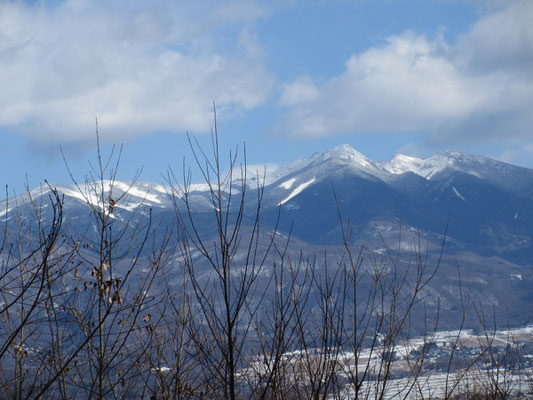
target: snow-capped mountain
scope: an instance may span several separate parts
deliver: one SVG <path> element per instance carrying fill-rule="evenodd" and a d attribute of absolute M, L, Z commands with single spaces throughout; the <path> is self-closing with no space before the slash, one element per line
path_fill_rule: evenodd
<path fill-rule="evenodd" d="M 436 180 L 441 179 L 456 172 L 462 172 L 482 179 L 516 193 L 528 192 L 530 195 L 533 194 L 531 183 L 533 182 L 533 170 L 512 165 L 485 157 L 458 152 L 443 151 L 436 154 L 431 157 L 423 159 L 397 154 L 389 160 L 381 164 L 385 169 L 394 174 L 402 174 L 411 172 L 421 176 L 429 180 Z"/>
<path fill-rule="evenodd" d="M 455 152 L 439 152 L 433 156 L 424 159 L 398 154 L 382 164 L 385 169 L 394 174 L 402 174 L 408 172 L 412 172 L 425 178 L 430 179 L 441 174 L 445 171 L 460 171 L 479 176 L 478 170 L 487 163 L 494 167 L 498 162 L 484 157 L 474 156 L 463 153 Z"/>
<path fill-rule="evenodd" d="M 442 235 L 448 222 L 451 247 L 498 256 L 526 263 L 533 258 L 533 170 L 515 166 L 487 158 L 458 152 L 441 152 L 424 159 L 397 154 L 388 161 L 373 161 L 346 144 L 287 164 L 265 178 L 262 223 L 272 226 L 278 224 L 279 231 L 292 232 L 295 237 L 310 243 L 338 243 L 340 238 L 337 206 L 344 219 L 349 219 L 354 226 L 356 236 L 362 239 L 371 237 L 376 225 L 397 224 L 401 220 L 403 225 L 422 232 L 428 237 Z M 105 207 L 111 196 L 116 206 L 115 219 L 127 221 L 140 205 L 152 209 L 153 216 L 167 222 L 175 221 L 174 202 L 169 186 L 144 182 L 106 182 L 104 184 L 104 195 L 97 199 L 90 185 L 56 185 L 58 192 L 65 197 L 64 215 L 67 221 L 90 224 L 91 207 Z M 47 205 L 50 188 L 43 186 L 26 194 L 2 203 L 0 207 L 0 218 L 14 218 L 14 209 L 21 208 L 30 209 L 34 203 Z M 192 211 L 208 221 L 214 207 L 206 184 L 191 186 Z M 250 192 L 254 185 L 249 185 L 248 208 L 252 214 L 256 197 Z M 239 190 L 239 181 L 232 189 Z M 281 207 L 280 221 L 276 220 Z M 206 233 L 211 228 L 205 223 Z"/>
<path fill-rule="evenodd" d="M 457 152 L 440 152 L 431 157 L 423 159 L 399 154 L 386 161 L 378 162 L 371 160 L 347 145 L 342 145 L 323 153 L 317 153 L 310 157 L 293 162 L 279 169 L 267 179 L 267 185 L 271 191 L 285 197 L 276 203 L 283 204 L 314 184 L 340 176 L 356 176 L 370 181 L 388 183 L 405 180 L 408 175 L 415 174 L 418 178 L 407 178 L 427 185 L 431 182 L 444 181 L 457 173 L 461 173 L 475 177 L 494 185 L 502 189 L 516 194 L 533 196 L 533 170 L 508 164 L 485 157 Z"/>
<path fill-rule="evenodd" d="M 533 254 L 532 240 L 533 234 L 533 170 L 515 166 L 484 157 L 456 152 L 441 152 L 425 159 L 397 155 L 387 161 L 379 162 L 371 160 L 347 145 L 342 145 L 324 153 L 320 153 L 284 166 L 272 175 L 265 190 L 266 209 L 282 207 L 282 227 L 288 230 L 291 225 L 294 233 L 305 240 L 318 243 L 339 241 L 337 205 L 345 218 L 350 218 L 358 233 L 364 234 L 377 222 L 401 220 L 410 227 L 435 234 L 443 233 L 448 220 L 450 238 L 458 247 L 474 249 L 488 253 L 520 258 L 524 261 Z M 272 210 L 272 216 L 277 214 Z"/>
<path fill-rule="evenodd" d="M 533 170 L 516 166 L 481 156 L 453 151 L 443 151 L 427 158 L 418 158 L 401 154 L 394 155 L 390 160 L 378 162 L 371 160 L 351 147 L 345 144 L 334 148 L 324 153 L 317 153 L 310 157 L 293 162 L 281 168 L 269 177 L 267 183 L 271 184 L 285 179 L 279 187 L 292 188 L 297 180 L 296 176 L 302 176 L 304 180 L 308 181 L 313 178 L 316 183 L 334 174 L 349 172 L 353 174 L 371 179 L 378 179 L 386 182 L 397 179 L 401 174 L 412 173 L 429 180 L 439 180 L 458 172 L 474 176 L 515 192 L 530 188 L 533 181 Z"/>
<path fill-rule="evenodd" d="M 425 159 L 399 155 L 382 162 L 372 160 L 346 145 L 287 164 L 266 177 L 260 213 L 261 235 L 259 246 L 267 246 L 274 230 L 281 241 L 291 236 L 291 256 L 298 260 L 300 248 L 305 255 L 321 252 L 339 255 L 342 247 L 339 213 L 346 230 L 349 220 L 353 235 L 349 238 L 359 248 L 360 243 L 378 260 L 389 255 L 387 248 L 404 252 L 402 257 L 414 263 L 411 252 L 415 242 L 424 250 L 427 242 L 429 257 L 438 258 L 445 231 L 447 236 L 442 271 L 428 289 L 428 296 L 441 299 L 441 306 L 451 315 L 457 301 L 457 293 L 446 291 L 456 285 L 457 264 L 461 265 L 463 282 L 489 305 L 497 302 L 502 310 L 509 304 L 512 322 L 529 323 L 533 317 L 533 298 L 531 294 L 533 247 L 533 170 L 473 155 L 455 152 L 442 152 Z M 100 209 L 114 207 L 110 217 L 114 232 L 142 232 L 149 222 L 155 229 L 155 241 L 177 232 L 175 204 L 183 208 L 181 188 L 145 182 L 103 181 L 93 185 L 52 185 L 64 200 L 63 227 L 66 237 L 83 237 L 90 241 L 99 235 L 95 225 Z M 42 227 L 46 228 L 52 218 L 51 188 L 45 185 L 20 196 L 3 201 L 0 205 L 0 235 L 20 229 L 35 232 L 32 226 L 38 214 Z M 191 216 L 195 221 L 198 234 L 210 240 L 215 232 L 215 206 L 207 184 L 198 184 L 190 187 Z M 256 181 L 249 175 L 241 233 L 250 232 L 257 209 Z M 241 194 L 241 181 L 235 178 L 232 190 Z M 237 195 L 232 197 L 235 206 L 241 197 Z M 225 202 L 229 197 L 228 193 L 223 193 Z M 229 207 L 230 215 L 237 207 Z"/>
<path fill-rule="evenodd" d="M 318 180 L 322 179 L 335 172 L 340 168 L 345 168 L 349 169 L 354 173 L 360 174 L 366 176 L 380 176 L 387 172 L 380 164 L 368 158 L 354 149 L 350 146 L 345 144 L 334 148 L 323 153 L 315 153 L 310 157 L 298 160 L 282 167 L 271 175 L 270 182 L 274 182 L 291 177 L 303 172 L 315 174 Z"/>

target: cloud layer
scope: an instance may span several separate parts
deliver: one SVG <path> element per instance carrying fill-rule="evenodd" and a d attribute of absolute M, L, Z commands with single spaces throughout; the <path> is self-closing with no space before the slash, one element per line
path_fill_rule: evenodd
<path fill-rule="evenodd" d="M 199 0 L 194 2 L 155 0 L 149 3 L 139 0 L 105 2 L 101 0 L 44 0 L 29 4 L 17 1 L 0 1 L 0 127 L 29 137 L 33 142 L 74 143 L 93 138 L 95 115 L 101 122 L 107 139 L 120 141 L 135 135 L 160 131 L 195 132 L 207 131 L 211 123 L 211 104 L 214 99 L 223 115 L 228 117 L 273 101 L 279 77 L 267 69 L 265 56 L 254 32 L 255 22 L 270 17 L 277 5 L 257 0 Z M 533 3 L 529 0 L 493 0 L 470 30 L 452 44 L 442 35 L 432 38 L 412 32 L 390 36 L 379 45 L 353 55 L 346 61 L 344 71 L 338 75 L 319 80 L 307 75 L 284 85 L 277 103 L 285 113 L 279 128 L 290 135 L 305 138 L 364 132 L 428 132 L 431 139 L 445 142 L 462 140 L 533 139 L 533 115 L 530 111 L 533 94 Z"/>
<path fill-rule="evenodd" d="M 141 1 L 115 1 L 70 0 L 63 2 L 37 2 L 35 6 L 19 2 L 1 2 L 0 10 L 0 125 L 44 141 L 66 142 L 83 140 L 94 135 L 94 117 L 98 116 L 114 140 L 145 132 L 164 131 L 207 131 L 212 118 L 210 109 L 213 100 L 229 114 L 258 106 L 270 98 L 274 77 L 263 68 L 260 52 L 247 28 L 253 22 L 268 15 L 269 10 L 254 1 L 233 1 L 220 4 L 215 1 L 181 2 L 153 1 L 148 4 Z"/>
<path fill-rule="evenodd" d="M 294 135 L 305 137 L 322 137 L 341 133 L 414 131 L 429 132 L 433 140 L 474 140 L 507 137 L 522 138 L 533 137 L 533 114 L 531 110 L 533 99 L 533 1 L 507 1 L 505 8 L 499 8 L 484 15 L 454 44 L 448 44 L 442 35 L 435 40 L 409 32 L 389 37 L 384 44 L 351 56 L 341 74 L 318 84 L 305 77 L 285 86 L 279 104 L 288 110 L 283 128 Z"/>

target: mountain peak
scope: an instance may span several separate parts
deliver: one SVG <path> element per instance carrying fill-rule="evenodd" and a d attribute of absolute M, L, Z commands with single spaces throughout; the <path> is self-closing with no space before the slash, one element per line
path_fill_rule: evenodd
<path fill-rule="evenodd" d="M 361 155 L 363 155 L 354 149 L 354 148 L 347 144 L 342 144 L 340 145 L 335 147 L 325 152 L 325 154 L 328 154 L 340 156 Z"/>
<path fill-rule="evenodd" d="M 330 157 L 334 158 L 347 159 L 357 159 L 370 160 L 365 156 L 356 150 L 348 144 L 342 144 L 331 149 L 323 153 L 319 153 L 326 158 Z"/>
<path fill-rule="evenodd" d="M 357 170 L 361 170 L 368 174 L 377 175 L 381 169 L 376 163 L 347 144 L 342 144 L 324 152 L 318 152 L 309 157 L 297 160 L 283 166 L 271 175 L 270 179 L 266 180 L 270 183 L 274 182 L 285 177 L 291 176 L 296 173 L 303 173 L 315 176 L 319 181 L 319 176 L 324 176 L 333 171 L 337 171 L 340 165 L 344 167 L 349 167 Z"/>
<path fill-rule="evenodd" d="M 430 179 L 434 176 L 449 168 L 454 169 L 462 169 L 456 165 L 472 158 L 473 156 L 463 153 L 452 151 L 441 151 L 428 158 L 420 158 L 399 154 L 394 155 L 391 159 L 383 163 L 382 166 L 388 171 L 393 174 L 402 174 L 407 172 L 411 172 L 421 176 L 427 179 Z"/>
<path fill-rule="evenodd" d="M 315 154 L 315 157 L 320 159 L 320 161 L 334 160 L 349 164 L 350 165 L 357 168 L 362 168 L 365 170 L 369 169 L 374 171 L 379 168 L 374 161 L 370 159 L 347 144 L 344 144 L 333 148 L 323 153 L 319 153 Z"/>
<path fill-rule="evenodd" d="M 425 160 L 418 158 L 401 154 L 396 154 L 389 160 L 383 163 L 382 162 L 382 167 L 391 173 L 396 174 L 401 174 L 407 172 L 414 172 L 418 170 Z"/>
<path fill-rule="evenodd" d="M 483 174 L 488 180 L 495 179 L 497 173 L 504 173 L 508 170 L 515 170 L 521 168 L 498 161 L 490 158 L 457 151 L 441 151 L 428 158 L 419 158 L 398 154 L 394 156 L 388 161 L 381 163 L 381 166 L 392 174 L 402 174 L 408 172 L 412 172 L 430 180 L 433 176 L 439 176 L 446 171 L 459 171 L 479 177 Z"/>

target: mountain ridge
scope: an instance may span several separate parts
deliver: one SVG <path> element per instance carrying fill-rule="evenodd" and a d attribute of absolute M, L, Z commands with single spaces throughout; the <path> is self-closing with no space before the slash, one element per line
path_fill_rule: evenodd
<path fill-rule="evenodd" d="M 498 256 L 526 265 L 533 255 L 533 170 L 508 164 L 485 157 L 452 151 L 439 153 L 426 158 L 397 155 L 386 161 L 373 161 L 348 145 L 341 145 L 322 153 L 318 153 L 285 165 L 266 178 L 262 201 L 263 223 L 272 227 L 276 226 L 284 234 L 291 232 L 296 237 L 310 244 L 317 243 L 334 244 L 340 241 L 337 208 L 356 225 L 359 237 L 370 237 L 376 223 L 396 223 L 400 221 L 429 237 L 436 237 L 442 233 L 450 220 L 450 243 L 458 249 L 468 250 L 489 256 Z M 125 213 L 133 213 L 140 204 L 152 209 L 155 216 L 165 221 L 173 221 L 175 200 L 180 206 L 181 187 L 172 198 L 172 188 L 168 185 L 146 182 L 105 181 L 105 194 L 95 199 L 88 185 L 56 185 L 58 192 L 65 197 L 66 220 L 82 222 L 81 216 L 88 205 L 104 207 L 108 197 L 113 197 L 118 217 Z M 192 212 L 208 220 L 214 208 L 208 184 L 190 185 L 190 201 Z M 41 186 L 24 195 L 0 204 L 0 219 L 6 220 L 13 216 L 13 209 L 36 200 L 46 205 L 49 187 Z M 246 207 L 252 217 L 257 196 L 249 195 Z M 240 181 L 235 180 L 234 193 L 240 192 Z M 258 186 L 250 180 L 248 191 Z"/>
<path fill-rule="evenodd" d="M 464 172 L 479 177 L 487 177 L 490 172 L 510 173 L 512 171 L 521 171 L 533 178 L 533 169 L 510 164 L 487 157 L 456 151 L 440 151 L 429 157 L 421 158 L 397 153 L 387 160 L 381 161 L 372 160 L 349 145 L 342 144 L 324 152 L 317 152 L 310 156 L 287 163 L 271 173 L 266 175 L 265 186 L 269 186 L 285 178 L 292 176 L 306 169 L 319 167 L 328 162 L 334 164 L 335 168 L 344 167 L 350 167 L 355 171 L 363 172 L 368 175 L 386 182 L 392 178 L 386 175 L 401 175 L 410 172 L 429 180 L 439 177 L 445 169 Z M 170 188 L 165 184 L 143 181 L 136 181 L 134 186 L 143 188 L 146 195 L 151 190 L 160 193 L 170 192 Z M 201 192 L 209 191 L 209 187 L 204 183 L 191 184 L 190 191 Z M 131 185 L 130 181 L 115 180 L 117 186 Z M 51 187 L 75 187 L 74 184 L 50 184 Z M 479 171 L 481 167 L 489 170 L 480 175 Z M 277 184 L 283 187 L 289 185 Z M 38 187 L 32 190 L 38 190 Z"/>

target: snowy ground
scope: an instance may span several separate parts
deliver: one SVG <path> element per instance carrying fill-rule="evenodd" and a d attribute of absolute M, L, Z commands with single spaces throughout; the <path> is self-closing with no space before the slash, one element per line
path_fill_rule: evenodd
<path fill-rule="evenodd" d="M 356 364 L 359 378 L 366 372 L 364 383 L 360 386 L 357 398 L 370 399 L 376 398 L 391 399 L 442 399 L 457 395 L 468 396 L 476 391 L 491 392 L 497 389 L 511 396 L 523 395 L 528 396 L 533 393 L 533 354 L 527 354 L 533 343 L 533 325 L 522 328 L 477 334 L 471 330 L 437 332 L 424 338 L 416 338 L 399 343 L 393 347 L 394 360 L 390 365 L 390 374 L 387 379 L 383 379 L 383 348 L 363 349 L 357 355 L 349 351 L 329 351 L 327 356 L 315 348 L 304 351 L 295 351 L 283 354 L 283 360 L 288 366 L 286 370 L 293 381 L 305 382 L 306 365 L 316 365 L 326 357 L 335 357 L 337 381 L 345 383 L 342 389 L 329 398 L 334 399 L 352 399 L 357 397 L 354 384 Z M 267 372 L 268 368 L 264 359 L 252 362 L 249 369 L 241 371 L 241 375 L 250 379 L 250 375 Z M 454 362 L 447 363 L 451 356 Z M 423 357 L 422 368 L 419 361 Z M 309 363 L 313 359 L 318 361 Z"/>

